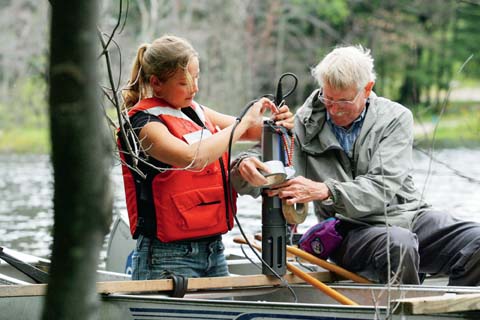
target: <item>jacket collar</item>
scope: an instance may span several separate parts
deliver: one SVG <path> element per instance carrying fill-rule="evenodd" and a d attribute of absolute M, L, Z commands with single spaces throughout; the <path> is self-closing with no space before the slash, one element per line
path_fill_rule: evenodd
<path fill-rule="evenodd" d="M 317 89 L 310 95 L 302 106 L 297 112 L 296 116 L 298 120 L 296 124 L 302 127 L 298 132 L 298 139 L 303 151 L 314 154 L 319 154 L 331 148 L 341 149 L 341 148 L 334 134 L 326 123 L 326 108 L 318 99 L 318 95 L 321 89 Z M 377 117 L 377 98 L 376 94 L 372 91 L 369 98 L 370 100 L 368 111 L 365 115 L 364 122 L 358 139 L 367 134 L 374 124 Z"/>

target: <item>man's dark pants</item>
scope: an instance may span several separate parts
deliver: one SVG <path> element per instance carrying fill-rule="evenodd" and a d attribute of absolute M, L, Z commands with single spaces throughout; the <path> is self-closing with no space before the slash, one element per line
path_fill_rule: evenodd
<path fill-rule="evenodd" d="M 448 285 L 463 286 L 480 286 L 480 223 L 459 220 L 450 214 L 434 210 L 428 210 L 418 216 L 414 223 L 412 231 L 398 227 L 388 227 L 390 235 L 389 242 L 390 251 L 387 250 L 387 228 L 383 226 L 357 226 L 347 225 L 342 244 L 332 258 L 333 261 L 351 271 L 356 272 L 381 283 L 388 283 L 388 255 L 390 259 L 391 281 L 396 273 L 398 275 L 395 282 L 406 284 L 421 284 L 421 274 L 434 274 L 449 275 Z"/>

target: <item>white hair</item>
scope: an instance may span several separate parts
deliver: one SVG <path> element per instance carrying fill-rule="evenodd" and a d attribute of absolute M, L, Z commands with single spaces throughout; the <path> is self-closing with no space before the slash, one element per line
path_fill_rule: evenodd
<path fill-rule="evenodd" d="M 312 74 L 321 88 L 326 84 L 336 89 L 346 89 L 356 84 L 358 90 L 364 87 L 371 81 L 375 81 L 376 76 L 374 70 L 374 60 L 371 55 L 369 50 L 364 48 L 360 45 L 355 46 L 337 47 L 323 58 L 318 65 L 313 68 Z"/>

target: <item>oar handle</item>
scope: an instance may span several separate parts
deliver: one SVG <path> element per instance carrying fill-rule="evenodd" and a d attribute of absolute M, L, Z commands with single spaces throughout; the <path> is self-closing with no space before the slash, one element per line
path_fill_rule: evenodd
<path fill-rule="evenodd" d="M 247 242 L 244 238 L 238 237 L 236 237 L 233 239 L 234 243 L 243 244 L 247 244 Z M 251 245 L 256 249 L 261 251 L 262 247 L 253 242 L 250 242 Z"/>
<path fill-rule="evenodd" d="M 314 278 L 301 270 L 297 267 L 287 262 L 287 269 L 297 276 L 313 286 L 319 289 L 327 295 L 332 298 L 344 305 L 358 305 L 358 304 L 322 282 Z"/>
<path fill-rule="evenodd" d="M 291 246 L 287 246 L 287 251 L 303 259 L 315 264 L 339 275 L 345 278 L 353 281 L 358 283 L 371 284 L 369 280 L 347 270 L 339 266 L 319 258 L 307 252 L 295 247 Z"/>
<path fill-rule="evenodd" d="M 286 262 L 287 269 L 298 277 L 302 279 L 306 282 L 319 289 L 327 295 L 344 305 L 359 305 L 348 298 L 335 290 L 331 288 L 322 282 L 314 278 L 290 263 Z M 239 237 L 235 237 L 233 241 L 240 244 L 247 244 L 246 240 Z M 252 247 L 258 250 L 261 250 L 261 246 L 251 242 Z"/>

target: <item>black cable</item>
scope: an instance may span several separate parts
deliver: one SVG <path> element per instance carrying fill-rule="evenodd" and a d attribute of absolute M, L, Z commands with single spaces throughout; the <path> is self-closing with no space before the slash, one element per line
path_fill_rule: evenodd
<path fill-rule="evenodd" d="M 261 270 L 263 269 L 259 266 L 258 266 L 256 262 L 254 262 L 252 258 L 250 258 L 244 249 L 244 245 L 242 243 L 240 246 L 241 252 L 242 250 L 243 255 L 246 259 L 250 261 L 250 263 L 256 267 L 257 269 Z"/>
<path fill-rule="evenodd" d="M 278 81 L 277 86 L 275 97 L 274 101 L 277 106 L 286 98 L 291 95 L 296 88 L 298 84 L 298 79 L 296 75 L 292 73 L 288 72 L 281 75 Z M 285 94 L 283 94 L 282 84 L 282 80 L 287 76 L 291 76 L 294 80 L 294 84 L 292 88 Z"/>
<path fill-rule="evenodd" d="M 244 116 L 257 100 L 253 100 L 246 105 L 243 110 L 239 117 L 237 118 L 235 123 L 230 134 L 227 157 L 227 189 L 228 189 L 226 202 L 227 206 L 230 205 L 232 211 L 234 216 L 235 221 L 243 237 L 247 244 L 255 255 L 259 260 L 274 276 L 278 278 L 281 282 L 292 294 L 295 303 L 298 302 L 298 298 L 295 292 L 288 282 L 277 273 L 265 260 L 261 257 L 257 251 L 252 245 L 246 235 L 236 214 L 235 206 L 233 200 L 233 188 L 231 184 L 230 174 L 231 170 L 231 148 L 232 150 L 234 132 Z M 288 93 L 290 94 L 293 89 Z"/>

